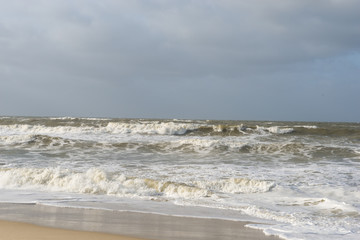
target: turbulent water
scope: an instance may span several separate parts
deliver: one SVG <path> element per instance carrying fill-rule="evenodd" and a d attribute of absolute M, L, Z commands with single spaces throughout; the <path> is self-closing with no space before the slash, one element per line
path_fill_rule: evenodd
<path fill-rule="evenodd" d="M 360 123 L 257 122 L 253 121 L 165 120 L 131 119 L 49 118 L 1 117 L 0 124 L 0 201 L 5 202 L 48 204 L 61 206 L 88 207 L 157 212 L 199 216 L 242 220 L 243 216 L 252 217 L 262 224 L 252 225 L 268 234 L 274 234 L 289 239 L 360 239 Z"/>

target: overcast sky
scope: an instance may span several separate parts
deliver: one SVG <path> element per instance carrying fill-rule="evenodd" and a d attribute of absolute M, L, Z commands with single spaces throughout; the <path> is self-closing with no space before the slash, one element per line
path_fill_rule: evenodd
<path fill-rule="evenodd" d="M 0 115 L 61 116 L 107 117 L 226 119 L 250 120 L 353 121 L 360 122 L 360 0 L 158 0 L 0 0 Z"/>

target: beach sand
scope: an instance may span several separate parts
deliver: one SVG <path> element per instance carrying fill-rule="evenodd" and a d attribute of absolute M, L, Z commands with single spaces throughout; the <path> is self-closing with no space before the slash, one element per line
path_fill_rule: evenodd
<path fill-rule="evenodd" d="M 26 223 L 6 221 L 0 221 L 0 239 L 3 240 L 63 240 L 67 239 L 86 240 L 99 240 L 97 239 L 106 240 L 142 240 L 138 238 L 125 237 L 118 235 L 102 233 L 85 231 L 80 231 L 60 229 L 56 228 L 44 227 Z"/>
<path fill-rule="evenodd" d="M 123 240 L 147 239 L 162 240 L 238 240 L 275 240 L 280 238 L 272 236 L 267 236 L 261 231 L 245 227 L 250 222 L 231 221 L 215 219 L 180 217 L 162 215 L 146 213 L 124 212 L 102 210 L 74 208 L 65 208 L 46 206 L 41 205 L 9 204 L 2 203 L 0 206 L 0 218 L 6 221 L 0 221 L 0 240 L 20 240 L 24 239 L 31 240 L 56 240 L 73 239 L 86 240 L 99 239 L 110 240 L 114 239 Z"/>

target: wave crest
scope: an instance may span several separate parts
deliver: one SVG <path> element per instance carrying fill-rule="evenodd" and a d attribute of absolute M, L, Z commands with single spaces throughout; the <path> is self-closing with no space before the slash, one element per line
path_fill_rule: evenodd
<path fill-rule="evenodd" d="M 211 189 L 212 190 L 217 192 L 228 193 L 238 194 L 241 193 L 262 193 L 266 192 L 271 191 L 271 189 L 275 187 L 275 182 L 271 181 L 263 180 L 259 180 L 243 178 L 231 178 L 229 179 L 225 179 L 213 181 L 199 182 L 197 182 L 197 185 L 203 188 Z"/>
<path fill-rule="evenodd" d="M 116 134 L 148 134 L 171 135 L 183 135 L 190 131 L 191 131 L 200 127 L 196 124 L 192 124 L 168 122 L 154 122 L 143 124 L 145 123 L 129 123 L 109 122 L 106 128 L 107 131 Z"/>
<path fill-rule="evenodd" d="M 100 169 L 92 168 L 84 172 L 77 172 L 56 168 L 44 168 L 40 169 L 32 168 L 16 168 L 6 169 L 4 168 L 0 170 L 0 187 L 11 189 L 34 189 L 50 191 L 60 191 L 76 193 L 140 197 L 153 197 L 172 198 L 195 199 L 209 197 L 215 194 L 230 194 L 253 193 L 260 193 L 269 191 L 275 186 L 274 182 L 270 181 L 238 178 L 222 179 L 211 181 L 199 181 L 187 183 L 136 177 L 130 177 L 117 173 L 108 173 Z"/>

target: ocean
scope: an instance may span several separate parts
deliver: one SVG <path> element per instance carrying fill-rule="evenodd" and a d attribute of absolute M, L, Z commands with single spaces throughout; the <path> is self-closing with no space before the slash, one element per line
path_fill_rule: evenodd
<path fill-rule="evenodd" d="M 360 123 L 237 121 L 193 120 L 75 118 L 0 117 L 0 202 L 7 203 L 50 205 L 60 207 L 106 209 L 113 211 L 149 212 L 169 215 L 226 219 L 236 221 L 251 221 L 256 223 L 248 226 L 287 239 L 360 239 Z"/>

